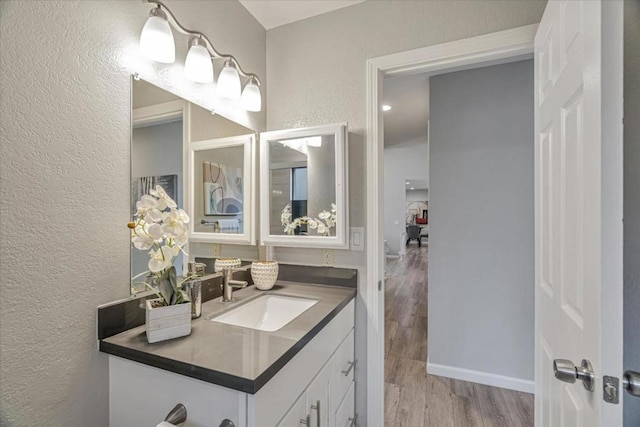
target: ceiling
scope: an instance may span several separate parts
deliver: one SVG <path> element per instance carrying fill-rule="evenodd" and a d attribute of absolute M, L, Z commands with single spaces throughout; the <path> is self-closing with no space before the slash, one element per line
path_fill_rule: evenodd
<path fill-rule="evenodd" d="M 267 30 L 290 23 L 304 19 L 363 2 L 364 0 L 257 0 L 238 0 L 260 23 Z"/>
<path fill-rule="evenodd" d="M 427 143 L 427 133 L 429 114 L 429 77 L 425 74 L 407 76 L 385 77 L 383 84 L 383 105 L 391 105 L 391 110 L 384 112 L 384 143 L 385 147 L 412 145 Z"/>

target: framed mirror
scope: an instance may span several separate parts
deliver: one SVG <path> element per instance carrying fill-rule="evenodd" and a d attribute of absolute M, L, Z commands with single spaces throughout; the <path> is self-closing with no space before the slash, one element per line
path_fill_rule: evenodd
<path fill-rule="evenodd" d="M 255 134 L 253 130 L 198 106 L 150 83 L 132 77 L 131 84 L 131 216 L 135 213 L 137 201 L 157 185 L 161 185 L 178 206 L 186 211 L 191 219 L 190 223 L 211 217 L 199 214 L 205 207 L 199 208 L 205 201 L 203 168 L 200 164 L 200 186 L 190 183 L 189 155 L 191 147 L 202 147 L 201 156 L 208 157 L 209 162 L 225 163 L 216 158 L 216 153 L 223 155 L 222 146 L 236 146 L 240 153 L 240 165 L 243 172 L 242 179 L 233 184 L 242 184 L 243 203 L 243 233 L 211 233 L 210 229 L 192 229 L 189 245 L 185 249 L 189 255 L 180 254 L 174 264 L 179 275 L 186 270 L 186 264 L 199 256 L 211 256 L 213 249 L 211 243 L 247 244 L 255 240 L 255 182 Z M 131 278 L 148 270 L 149 255 L 147 251 L 137 249 L 131 245 Z M 225 202 L 223 210 L 229 212 L 232 208 Z M 225 215 L 225 219 L 239 218 L 238 215 Z M 144 290 L 132 287 L 131 292 L 136 293 Z M 243 254 L 249 254 L 251 250 L 245 250 Z M 201 230 L 205 236 L 199 238 Z M 244 255 L 243 259 L 253 257 Z"/>
<path fill-rule="evenodd" d="M 189 239 L 193 242 L 239 243 L 255 244 L 254 229 L 254 221 L 255 215 L 253 206 L 255 157 L 255 134 L 246 135 L 192 142 L 189 146 L 188 171 L 189 176 L 187 210 L 191 215 Z"/>
<path fill-rule="evenodd" d="M 347 156 L 346 144 L 347 128 L 345 123 L 326 126 L 260 133 L 260 218 L 261 244 L 276 246 L 329 248 L 342 249 L 348 248 L 348 235 L 347 176 L 346 172 Z"/>

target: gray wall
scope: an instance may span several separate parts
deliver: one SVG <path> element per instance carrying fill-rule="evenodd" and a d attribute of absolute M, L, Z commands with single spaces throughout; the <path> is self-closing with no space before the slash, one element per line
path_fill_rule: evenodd
<path fill-rule="evenodd" d="M 533 62 L 529 60 L 431 77 L 430 96 L 431 125 L 430 142 L 431 173 L 430 182 L 429 322 L 428 335 L 429 363 L 499 375 L 530 381 L 534 379 L 534 144 Z"/>
<path fill-rule="evenodd" d="M 400 235 L 405 231 L 406 209 L 407 198 L 405 180 L 410 179 L 429 180 L 429 160 L 428 145 L 425 140 L 423 143 L 407 147 L 389 148 L 384 149 L 384 213 L 385 237 L 389 250 L 389 255 L 398 255 L 401 243 Z"/>
<path fill-rule="evenodd" d="M 182 171 L 183 125 L 182 121 L 133 129 L 132 136 L 131 175 L 133 179 L 140 177 L 164 175 L 177 175 L 177 195 L 176 202 L 179 208 L 184 208 L 183 199 L 183 175 Z M 149 258 L 148 251 L 141 251 L 132 246 L 131 253 L 131 276 L 133 277 L 147 270 Z M 182 253 L 180 253 L 175 263 L 178 274 L 182 274 Z"/>
<path fill-rule="evenodd" d="M 366 187 L 365 140 L 366 113 L 365 68 L 367 59 L 398 52 L 539 22 L 547 0 L 461 1 L 368 1 L 329 13 L 269 30 L 267 34 L 267 79 L 269 88 L 267 126 L 271 130 L 319 125 L 349 121 L 349 177 L 350 225 L 364 227 L 366 219 L 365 191 Z M 357 382 L 357 410 L 361 419 L 361 425 L 365 425 L 366 367 L 366 334 L 358 333 L 356 339 L 356 351 L 359 362 L 356 374 Z M 276 249 L 275 254 L 279 260 L 318 265 L 322 259 L 322 250 Z M 361 290 L 367 283 L 364 269 L 366 261 L 366 252 L 335 251 L 335 265 L 359 268 Z M 362 301 L 359 296 L 356 302 L 356 327 L 364 331 L 367 320 Z"/>
<path fill-rule="evenodd" d="M 108 365 L 106 355 L 96 351 L 96 306 L 129 296 L 129 234 L 126 227 L 130 210 L 130 71 L 125 60 L 130 52 L 136 52 L 139 35 L 151 8 L 139 1 L 9 1 L 0 1 L 0 112 L 0 280 L 0 426 L 82 426 L 103 427 L 108 425 Z M 166 1 L 185 26 L 209 33 L 219 50 L 233 53 L 245 68 L 257 72 L 266 84 L 265 31 L 238 2 Z M 264 128 L 265 113 L 251 115 L 258 130 Z"/>
<path fill-rule="evenodd" d="M 625 1 L 624 8 L 624 127 L 624 365 L 624 369 L 640 371 L 640 299 L 640 119 L 640 49 L 640 0 Z M 624 426 L 637 427 L 640 419 L 640 400 L 624 392 Z"/>

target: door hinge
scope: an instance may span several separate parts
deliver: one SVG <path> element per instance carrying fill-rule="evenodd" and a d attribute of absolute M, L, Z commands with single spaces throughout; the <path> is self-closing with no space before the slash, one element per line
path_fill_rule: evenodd
<path fill-rule="evenodd" d="M 605 402 L 613 404 L 619 404 L 619 380 L 617 377 L 607 376 L 603 376 L 603 398 Z"/>

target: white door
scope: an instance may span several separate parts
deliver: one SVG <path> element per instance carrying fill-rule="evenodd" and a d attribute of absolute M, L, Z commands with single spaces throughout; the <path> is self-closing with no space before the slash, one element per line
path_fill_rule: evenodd
<path fill-rule="evenodd" d="M 622 404 L 606 403 L 603 399 L 603 375 L 621 377 L 622 373 L 622 2 L 617 0 L 550 0 L 535 37 L 536 127 L 536 311 L 536 427 L 570 426 L 622 426 Z M 568 359 L 579 367 L 582 359 L 589 359 L 595 372 L 593 391 L 587 390 L 580 379 L 572 384 L 554 378 L 554 359 Z"/>

